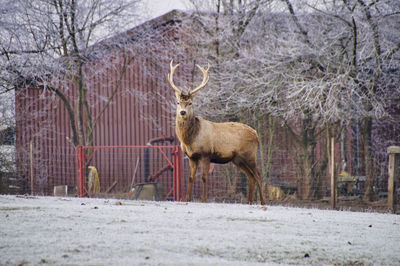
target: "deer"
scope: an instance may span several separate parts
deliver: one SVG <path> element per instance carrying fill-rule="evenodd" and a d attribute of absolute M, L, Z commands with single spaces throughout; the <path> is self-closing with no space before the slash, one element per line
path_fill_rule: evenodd
<path fill-rule="evenodd" d="M 224 122 L 220 123 L 212 122 L 195 115 L 193 105 L 194 98 L 199 91 L 206 86 L 209 80 L 209 76 L 208 72 L 210 68 L 209 63 L 207 69 L 197 65 L 203 74 L 203 79 L 200 85 L 192 90 L 189 88 L 187 94 L 173 83 L 173 76 L 175 71 L 179 64 L 173 65 L 173 60 L 170 61 L 170 72 L 167 76 L 169 84 L 174 90 L 177 101 L 175 126 L 176 134 L 180 142 L 182 151 L 189 159 L 190 175 L 185 200 L 187 202 L 191 201 L 192 188 L 195 178 L 199 163 L 200 163 L 202 170 L 201 176 L 202 180 L 202 202 L 207 202 L 207 182 L 210 163 L 221 164 L 232 162 L 239 170 L 245 174 L 249 181 L 248 204 L 252 204 L 255 190 L 255 182 L 258 186 L 261 204 L 265 205 L 262 189 L 262 184 L 259 171 L 257 167 L 257 153 L 259 144 L 257 132 L 249 126 L 238 122 Z"/>

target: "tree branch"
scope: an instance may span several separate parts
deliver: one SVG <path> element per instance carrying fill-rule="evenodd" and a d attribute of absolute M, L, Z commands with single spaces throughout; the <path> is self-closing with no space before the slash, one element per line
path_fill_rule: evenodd
<path fill-rule="evenodd" d="M 93 129 L 103 114 L 110 104 L 112 100 L 120 88 L 122 83 L 122 79 L 126 72 L 129 64 L 131 64 L 134 60 L 136 58 L 132 57 L 128 58 L 125 50 L 124 53 L 124 61 L 120 75 L 119 79 L 117 81 L 116 85 L 113 90 L 109 98 L 108 98 L 106 103 L 103 107 L 99 112 L 93 121 Z"/>
<path fill-rule="evenodd" d="M 63 102 L 66 109 L 69 117 L 72 134 L 72 140 L 73 144 L 75 147 L 79 145 L 76 123 L 74 112 L 71 104 L 66 95 L 59 89 L 55 87 L 41 84 L 35 80 L 31 79 L 25 79 L 22 83 L 21 81 L 14 87 L 19 88 L 34 89 L 44 90 L 48 90 L 54 92 L 60 99 Z M 29 84 L 28 88 L 27 88 L 26 84 Z"/>
<path fill-rule="evenodd" d="M 303 28 L 298 19 L 298 18 L 295 13 L 292 5 L 290 1 L 288 0 L 283 0 L 286 4 L 288 8 L 289 12 L 291 15 L 292 19 L 299 30 L 300 32 L 304 37 L 305 42 L 309 45 L 312 46 L 310 41 L 308 37 L 308 32 Z"/>

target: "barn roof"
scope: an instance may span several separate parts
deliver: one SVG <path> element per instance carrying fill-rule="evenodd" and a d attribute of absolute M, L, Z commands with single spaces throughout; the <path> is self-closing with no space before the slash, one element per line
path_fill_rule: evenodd
<path fill-rule="evenodd" d="M 158 37 L 160 33 L 168 29 L 172 30 L 174 25 L 180 26 L 184 20 L 190 18 L 192 14 L 177 10 L 173 10 L 160 16 L 147 21 L 126 31 L 101 41 L 93 45 L 88 48 L 88 57 L 96 57 L 96 51 L 102 51 L 115 48 L 119 48 L 131 43 L 150 40 Z"/>

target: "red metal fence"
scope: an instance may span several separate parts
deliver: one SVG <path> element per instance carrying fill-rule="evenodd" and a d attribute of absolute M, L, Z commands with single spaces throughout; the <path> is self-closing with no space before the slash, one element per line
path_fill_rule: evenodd
<path fill-rule="evenodd" d="M 76 148 L 76 168 L 77 176 L 76 180 L 77 194 L 79 197 L 90 196 L 88 189 L 88 182 L 89 166 L 94 166 L 97 170 L 101 187 L 101 193 L 105 197 L 109 188 L 115 185 L 112 193 L 126 197 L 127 192 L 129 192 L 133 185 L 142 184 L 157 184 L 161 185 L 159 200 L 166 199 L 177 201 L 182 201 L 188 185 L 189 169 L 188 158 L 182 154 L 180 146 L 170 146 L 81 146 Z M 234 165 L 230 164 L 220 165 L 216 164 L 212 164 L 208 170 L 210 174 L 207 183 L 207 189 L 208 201 L 227 202 L 246 202 L 247 194 L 247 180 L 245 176 L 238 171 Z M 199 167 L 193 187 L 192 195 L 194 201 L 199 201 L 202 193 L 201 167 Z"/>
<path fill-rule="evenodd" d="M 182 152 L 179 146 L 101 146 L 83 147 L 81 146 L 77 148 L 77 183 L 78 195 L 81 197 L 88 195 L 87 186 L 88 166 L 94 166 L 97 170 L 101 187 L 101 192 L 106 192 L 108 187 L 115 186 L 115 192 L 128 192 L 134 184 L 159 183 L 162 187 L 160 193 L 163 199 L 172 199 L 179 202 L 182 198 L 182 175 L 183 171 L 182 156 Z"/>

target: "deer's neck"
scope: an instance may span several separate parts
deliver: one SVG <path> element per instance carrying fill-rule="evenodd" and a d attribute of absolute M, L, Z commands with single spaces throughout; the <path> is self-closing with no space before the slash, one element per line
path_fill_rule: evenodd
<path fill-rule="evenodd" d="M 198 118 L 194 116 L 187 119 L 181 119 L 177 117 L 176 124 L 176 132 L 180 141 L 184 143 L 186 145 L 190 145 L 194 140 L 198 134 L 200 129 L 200 122 Z"/>

